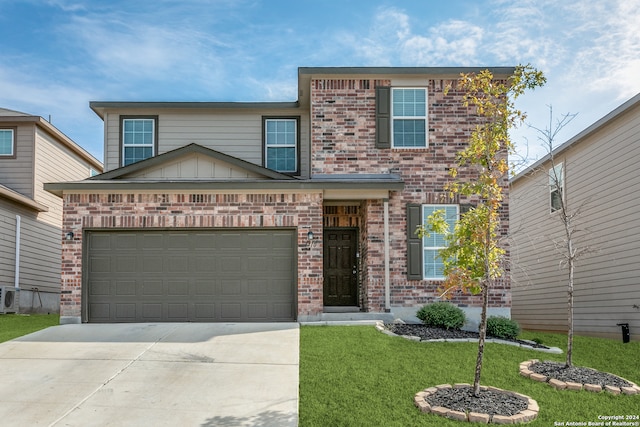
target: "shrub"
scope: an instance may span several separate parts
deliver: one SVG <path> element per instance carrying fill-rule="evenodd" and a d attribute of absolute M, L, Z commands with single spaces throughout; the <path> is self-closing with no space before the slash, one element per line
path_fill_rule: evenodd
<path fill-rule="evenodd" d="M 465 315 L 462 309 L 461 309 L 449 302 L 437 302 L 423 306 L 417 313 L 416 315 L 426 326 L 438 327 L 448 329 L 460 329 L 463 325 L 465 321 Z"/>
<path fill-rule="evenodd" d="M 519 324 L 515 321 L 511 319 L 501 316 L 490 316 L 487 320 L 487 335 L 490 336 L 505 339 L 514 339 L 518 336 L 520 332 L 520 328 Z"/>

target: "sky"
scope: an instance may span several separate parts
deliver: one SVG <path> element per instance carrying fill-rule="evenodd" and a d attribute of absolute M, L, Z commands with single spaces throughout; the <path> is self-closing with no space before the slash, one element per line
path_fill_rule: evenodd
<path fill-rule="evenodd" d="M 485 67 L 530 64 L 545 73 L 548 84 L 519 98 L 516 105 L 528 115 L 526 123 L 511 134 L 520 155 L 532 163 L 547 152 L 534 128 L 554 127 L 557 120 L 567 113 L 578 114 L 557 136 L 556 145 L 565 142 L 640 91 L 640 0 L 403 0 L 174 0 L 0 0 L 0 107 L 43 117 L 97 158 L 103 160 L 103 122 L 89 107 L 89 101 L 295 101 L 297 97 L 297 67 L 373 66 L 419 67 L 462 66 Z M 555 114 L 550 121 L 549 106 Z"/>

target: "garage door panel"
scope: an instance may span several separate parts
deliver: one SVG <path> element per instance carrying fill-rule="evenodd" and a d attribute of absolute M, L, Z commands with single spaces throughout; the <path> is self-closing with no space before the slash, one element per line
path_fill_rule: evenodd
<path fill-rule="evenodd" d="M 138 249 L 142 249 L 150 251 L 162 251 L 164 248 L 164 243 L 165 237 L 163 234 L 155 233 L 146 233 L 142 233 L 137 236 L 139 241 L 138 245 Z"/>
<path fill-rule="evenodd" d="M 243 237 L 241 233 L 222 233 L 218 241 L 217 249 L 228 250 L 239 250 L 243 249 Z"/>
<path fill-rule="evenodd" d="M 117 280 L 115 283 L 115 291 L 114 296 L 136 296 L 137 285 L 134 280 Z"/>
<path fill-rule="evenodd" d="M 189 297 L 189 285 L 188 280 L 181 280 L 177 281 L 173 280 L 168 282 L 168 295 L 173 296 L 182 296 Z"/>
<path fill-rule="evenodd" d="M 216 318 L 215 313 L 216 315 L 215 304 L 211 303 L 208 304 L 198 303 L 194 305 L 194 320 L 207 321 L 212 321 Z"/>
<path fill-rule="evenodd" d="M 163 271 L 163 259 L 157 255 L 155 256 L 143 256 L 141 270 L 142 273 L 151 274 L 155 274 L 159 273 Z"/>
<path fill-rule="evenodd" d="M 111 317 L 110 313 L 110 309 L 111 305 L 108 303 L 92 303 L 89 308 L 92 314 L 94 319 L 98 321 L 108 321 Z"/>
<path fill-rule="evenodd" d="M 162 303 L 142 303 L 142 319 L 149 321 L 161 321 L 162 317 Z"/>
<path fill-rule="evenodd" d="M 247 303 L 247 312 L 248 318 L 254 321 L 266 321 L 269 317 L 268 313 L 269 309 L 268 304 L 264 303 Z"/>
<path fill-rule="evenodd" d="M 164 295 L 164 283 L 160 278 L 155 280 L 147 280 L 142 282 L 142 296 L 160 296 Z"/>
<path fill-rule="evenodd" d="M 115 314 L 116 318 L 121 319 L 120 321 L 134 321 L 136 318 L 136 303 L 114 303 L 115 310 Z"/>
<path fill-rule="evenodd" d="M 111 273 L 111 258 L 104 256 L 90 256 L 89 259 L 89 273 Z"/>
<path fill-rule="evenodd" d="M 120 256 L 116 257 L 116 266 L 115 268 L 117 272 L 122 273 L 135 273 L 137 269 L 137 257 L 134 255 L 130 255 L 128 256 Z"/>
<path fill-rule="evenodd" d="M 195 273 L 212 273 L 216 271 L 216 263 L 212 261 L 211 256 L 201 255 L 194 255 L 194 269 Z"/>
<path fill-rule="evenodd" d="M 269 257 L 265 256 L 247 256 L 248 266 L 248 270 L 253 272 L 258 271 L 268 271 L 270 263 Z"/>
<path fill-rule="evenodd" d="M 119 233 L 114 236 L 114 245 L 115 249 L 123 251 L 135 251 L 137 247 L 137 236 L 133 234 L 129 233 Z"/>
<path fill-rule="evenodd" d="M 93 322 L 230 321 L 291 321 L 295 319 L 295 232 L 291 230 L 209 230 L 179 231 L 169 230 L 93 231 L 87 232 L 87 245 L 89 264 L 85 286 L 89 321 Z"/>
<path fill-rule="evenodd" d="M 220 308 L 221 320 L 226 321 L 241 321 L 242 317 L 241 303 L 230 303 L 224 302 L 220 304 Z"/>
<path fill-rule="evenodd" d="M 194 287 L 196 296 L 216 296 L 216 285 L 214 279 L 203 279 L 201 280 L 195 280 Z"/>
<path fill-rule="evenodd" d="M 247 289 L 247 294 L 251 296 L 268 296 L 269 290 L 268 281 L 264 279 L 255 279 L 253 280 L 248 280 L 247 283 L 248 288 Z"/>
<path fill-rule="evenodd" d="M 185 301 L 185 303 L 171 303 L 167 304 L 168 320 L 175 321 L 188 321 L 188 305 Z"/>
<path fill-rule="evenodd" d="M 166 261 L 169 261 L 164 264 L 168 266 L 168 273 L 185 273 L 189 271 L 189 256 L 172 256 Z"/>
<path fill-rule="evenodd" d="M 93 286 L 89 290 L 89 294 L 95 296 L 109 296 L 111 293 L 111 281 L 107 280 L 97 280 L 93 282 Z"/>
<path fill-rule="evenodd" d="M 91 235 L 88 241 L 88 248 L 95 250 L 109 250 L 111 247 L 111 238 L 112 236 L 104 234 L 97 235 Z"/>

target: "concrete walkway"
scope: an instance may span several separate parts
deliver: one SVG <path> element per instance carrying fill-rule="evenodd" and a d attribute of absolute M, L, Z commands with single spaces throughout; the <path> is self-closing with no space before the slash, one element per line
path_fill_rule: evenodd
<path fill-rule="evenodd" d="M 298 416 L 299 327 L 296 323 L 243 324 L 186 323 L 162 323 L 158 324 L 91 324 L 55 326 L 0 345 L 0 425 L 26 426 L 297 426 Z"/>

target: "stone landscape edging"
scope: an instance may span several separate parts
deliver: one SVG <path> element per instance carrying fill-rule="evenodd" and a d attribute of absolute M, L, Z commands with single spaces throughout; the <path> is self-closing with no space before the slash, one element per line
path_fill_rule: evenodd
<path fill-rule="evenodd" d="M 421 342 L 473 342 L 477 343 L 479 339 L 477 338 L 467 338 L 445 339 L 439 339 L 421 340 L 420 337 L 407 335 L 399 335 L 392 332 L 385 328 L 384 324 L 381 320 L 376 323 L 376 328 L 380 331 L 391 336 L 398 336 L 409 340 Z M 533 346 L 510 341 L 493 338 L 488 338 L 484 341 L 514 346 L 532 350 L 555 354 L 560 354 L 564 352 L 561 349 L 556 347 L 544 348 L 538 348 Z"/>
<path fill-rule="evenodd" d="M 537 418 L 539 410 L 537 402 L 528 396 L 515 392 L 501 389 L 489 386 L 482 386 L 479 388 L 483 391 L 491 390 L 504 393 L 521 398 L 527 401 L 527 409 L 523 410 L 512 416 L 497 415 L 493 415 L 482 413 L 456 411 L 448 408 L 438 406 L 432 407 L 426 400 L 427 397 L 441 389 L 471 387 L 471 384 L 462 383 L 452 385 L 445 384 L 427 388 L 417 393 L 414 397 L 415 406 L 419 408 L 421 412 L 433 414 L 456 420 L 480 423 L 509 424 L 514 424 L 530 422 Z"/>
<path fill-rule="evenodd" d="M 538 359 L 532 359 L 527 361 L 520 363 L 519 371 L 522 376 L 538 382 L 545 382 L 551 386 L 558 390 L 571 390 L 576 391 L 585 390 L 591 392 L 596 392 L 606 391 L 612 394 L 617 395 L 623 394 L 628 395 L 633 395 L 640 394 L 640 387 L 631 381 L 613 374 L 606 373 L 632 384 L 630 387 L 619 387 L 607 385 L 603 388 L 602 386 L 594 384 L 586 384 L 570 382 L 565 382 L 557 379 L 533 372 L 529 368 L 532 364 L 540 362 Z"/>

